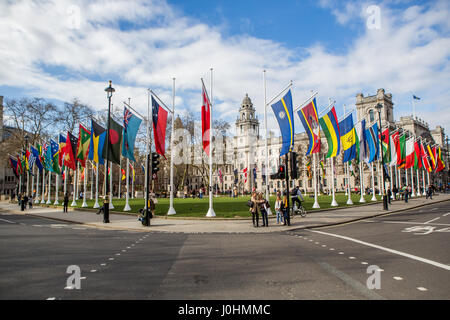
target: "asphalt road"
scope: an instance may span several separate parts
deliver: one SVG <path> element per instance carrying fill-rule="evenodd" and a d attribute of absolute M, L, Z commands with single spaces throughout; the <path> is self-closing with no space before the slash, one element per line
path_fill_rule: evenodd
<path fill-rule="evenodd" d="M 75 224 L 63 223 L 41 218 L 0 213 L 0 299 L 184 299 L 269 299 L 273 300 L 306 299 L 450 299 L 450 201 L 405 212 L 334 227 L 269 234 L 192 234 L 120 231 L 90 228 Z M 74 265 L 81 269 L 81 289 L 72 288 L 67 268 Z M 367 270 L 372 265 L 379 277 L 380 289 L 369 289 L 366 284 L 369 277 Z"/>

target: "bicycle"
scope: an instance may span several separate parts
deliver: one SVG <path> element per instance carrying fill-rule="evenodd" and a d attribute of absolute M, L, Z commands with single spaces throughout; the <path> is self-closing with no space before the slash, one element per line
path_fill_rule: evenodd
<path fill-rule="evenodd" d="M 290 216 L 292 217 L 296 215 L 300 215 L 302 217 L 306 217 L 307 211 L 306 213 L 306 209 L 303 206 L 302 202 L 301 201 L 300 207 L 296 207 L 295 211 L 294 208 L 295 207 L 290 207 Z"/>

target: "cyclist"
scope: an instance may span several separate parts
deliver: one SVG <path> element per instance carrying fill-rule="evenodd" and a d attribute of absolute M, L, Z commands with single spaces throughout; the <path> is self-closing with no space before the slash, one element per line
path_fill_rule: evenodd
<path fill-rule="evenodd" d="M 302 201 L 304 201 L 304 199 L 302 195 L 299 187 L 297 185 L 293 190 L 291 194 L 293 207 L 295 202 L 296 204 L 297 202 L 297 209 L 301 207 L 301 202 Z M 301 199 L 301 201 L 299 200 Z"/>

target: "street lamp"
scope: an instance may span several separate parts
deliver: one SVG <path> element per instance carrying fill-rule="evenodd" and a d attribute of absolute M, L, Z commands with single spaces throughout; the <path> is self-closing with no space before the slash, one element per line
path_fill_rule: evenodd
<path fill-rule="evenodd" d="M 110 129 L 110 123 L 111 103 L 111 99 L 112 95 L 115 90 L 112 86 L 111 84 L 111 80 L 110 79 L 109 84 L 109 86 L 104 90 L 107 92 L 108 104 L 108 114 L 107 127 L 106 142 L 107 140 L 106 147 L 106 161 L 105 166 L 106 182 L 106 186 L 105 197 L 103 205 L 104 216 L 103 221 L 105 223 L 109 223 L 109 203 L 108 196 L 109 192 L 108 171 L 108 165 L 109 147 L 110 137 L 109 139 Z"/>
<path fill-rule="evenodd" d="M 382 104 L 378 103 L 375 108 L 377 109 L 379 117 L 379 127 L 381 140 L 380 143 L 380 150 L 382 164 L 382 168 L 383 188 L 383 208 L 384 210 L 388 210 L 388 201 L 386 191 L 385 177 L 384 170 L 384 161 L 382 145 L 383 138 L 381 126 L 381 111 L 383 107 Z"/>

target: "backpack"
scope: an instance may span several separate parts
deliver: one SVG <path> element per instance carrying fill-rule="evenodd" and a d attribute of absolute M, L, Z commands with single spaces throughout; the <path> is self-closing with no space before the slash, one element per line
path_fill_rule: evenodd
<path fill-rule="evenodd" d="M 295 189 L 294 188 L 291 192 L 291 196 L 296 196 L 297 194 L 297 190 Z"/>

